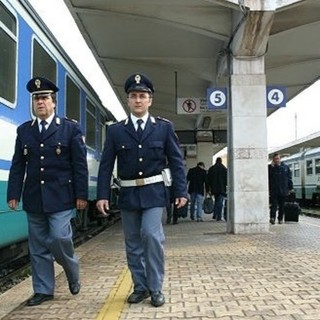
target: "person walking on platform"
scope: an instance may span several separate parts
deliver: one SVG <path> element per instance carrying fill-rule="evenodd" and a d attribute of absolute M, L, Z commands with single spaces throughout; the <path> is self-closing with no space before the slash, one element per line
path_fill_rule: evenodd
<path fill-rule="evenodd" d="M 117 169 L 121 186 L 118 204 L 121 212 L 128 266 L 131 272 L 133 283 L 133 291 L 127 299 L 128 303 L 138 303 L 151 296 L 151 304 L 156 307 L 163 305 L 166 301 L 162 291 L 164 275 L 164 254 L 163 250 L 164 236 L 162 221 L 163 210 L 169 201 L 168 197 L 169 193 L 166 189 L 170 184 L 164 170 L 168 165 L 172 175 L 172 189 L 175 205 L 180 208 L 187 203 L 187 195 L 183 159 L 175 132 L 171 122 L 159 117 L 155 118 L 149 114 L 149 109 L 152 105 L 154 89 L 152 82 L 147 76 L 138 73 L 130 76 L 125 83 L 125 90 L 130 111 L 130 116 L 126 119 L 108 127 L 106 139 L 98 174 L 97 197 L 97 209 L 105 215 L 108 215 L 110 195 L 110 181 L 116 157 L 117 159 Z"/>
<path fill-rule="evenodd" d="M 197 205 L 196 218 L 198 222 L 202 221 L 202 211 L 204 194 L 207 187 L 207 174 L 205 168 L 204 162 L 198 162 L 197 166 L 194 167 L 188 170 L 187 176 L 188 186 L 188 192 L 190 195 L 190 217 L 193 221 L 195 218 L 195 205 Z"/>
<path fill-rule="evenodd" d="M 18 128 L 14 153 L 8 181 L 7 199 L 10 209 L 17 210 L 23 189 L 23 208 L 27 213 L 29 236 L 28 241 L 32 273 L 32 278 L 34 294 L 27 302 L 28 306 L 38 305 L 45 301 L 53 299 L 55 282 L 54 265 L 54 260 L 62 266 L 67 276 L 70 292 L 75 295 L 80 292 L 79 266 L 78 259 L 75 255 L 72 238 L 72 231 L 70 223 L 74 208 L 83 209 L 87 206 L 88 188 L 88 170 L 86 156 L 86 148 L 79 125 L 75 121 L 55 116 L 57 86 L 45 78 L 37 77 L 30 80 L 27 85 L 27 89 L 32 95 L 34 113 L 38 117 L 34 120 L 25 122 Z"/>
<path fill-rule="evenodd" d="M 221 221 L 222 217 L 223 202 L 226 195 L 227 179 L 227 168 L 223 165 L 221 157 L 217 157 L 215 164 L 209 168 L 208 173 L 208 179 L 209 191 L 211 195 L 214 195 L 215 202 L 214 205 L 214 209 L 213 218 L 216 218 L 217 221 Z"/>
<path fill-rule="evenodd" d="M 283 222 L 284 208 L 285 201 L 289 194 L 293 191 L 293 187 L 292 174 L 290 169 L 285 163 L 281 162 L 281 157 L 277 152 L 273 156 L 271 164 L 268 165 L 269 185 L 270 207 L 270 223 L 275 224 L 277 209 L 278 211 L 278 221 L 280 225 Z"/>

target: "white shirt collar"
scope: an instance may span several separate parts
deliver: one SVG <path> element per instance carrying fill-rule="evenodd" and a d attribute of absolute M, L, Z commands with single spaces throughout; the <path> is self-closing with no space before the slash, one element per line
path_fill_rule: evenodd
<path fill-rule="evenodd" d="M 148 113 L 143 116 L 144 117 L 139 118 L 132 114 L 130 116 L 136 130 L 137 130 L 138 127 L 137 120 L 142 119 L 143 121 L 142 125 L 141 126 L 144 131 L 145 126 L 149 116 L 149 113 Z"/>
<path fill-rule="evenodd" d="M 47 123 L 45 127 L 46 127 L 47 130 L 48 128 L 53 120 L 53 119 L 55 115 L 54 113 L 52 114 L 46 119 L 45 120 Z M 40 132 L 42 128 L 41 129 L 41 125 L 40 123 L 42 120 L 38 118 L 37 119 L 38 125 Z"/>

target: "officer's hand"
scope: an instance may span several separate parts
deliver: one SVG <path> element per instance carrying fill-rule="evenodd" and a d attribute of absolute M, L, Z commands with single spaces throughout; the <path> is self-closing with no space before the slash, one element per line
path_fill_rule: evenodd
<path fill-rule="evenodd" d="M 109 209 L 109 202 L 110 201 L 102 199 L 104 200 L 101 200 L 97 201 L 96 206 L 99 211 L 100 212 L 104 215 L 109 215 L 109 213 L 107 212 Z"/>
<path fill-rule="evenodd" d="M 82 199 L 76 199 L 76 207 L 78 210 L 82 210 L 86 208 L 87 204 L 87 201 Z"/>
<path fill-rule="evenodd" d="M 185 206 L 187 202 L 187 198 L 182 197 L 180 198 L 176 198 L 175 200 L 175 204 L 177 208 L 180 208 L 184 206 L 184 204 Z"/>
<path fill-rule="evenodd" d="M 19 204 L 19 201 L 15 199 L 11 199 L 10 201 L 9 199 L 8 205 L 10 209 L 15 210 L 16 210 Z"/>

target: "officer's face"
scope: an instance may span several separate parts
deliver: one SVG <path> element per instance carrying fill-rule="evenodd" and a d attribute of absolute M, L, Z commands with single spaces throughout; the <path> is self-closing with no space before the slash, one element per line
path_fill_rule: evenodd
<path fill-rule="evenodd" d="M 129 93 L 128 98 L 128 105 L 131 112 L 131 113 L 137 117 L 143 117 L 148 111 L 148 110 L 152 103 L 152 98 L 148 92 L 136 92 L 134 91 Z"/>
<path fill-rule="evenodd" d="M 51 94 L 40 94 L 36 95 L 33 95 L 33 102 L 34 112 L 38 118 L 44 120 L 54 113 L 55 104 L 52 99 Z"/>

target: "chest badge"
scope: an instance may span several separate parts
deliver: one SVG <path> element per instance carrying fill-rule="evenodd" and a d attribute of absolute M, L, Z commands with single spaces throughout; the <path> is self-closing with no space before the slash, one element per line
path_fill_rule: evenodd
<path fill-rule="evenodd" d="M 59 156 L 61 153 L 61 143 L 59 142 L 57 147 L 56 150 L 56 154 Z"/>

